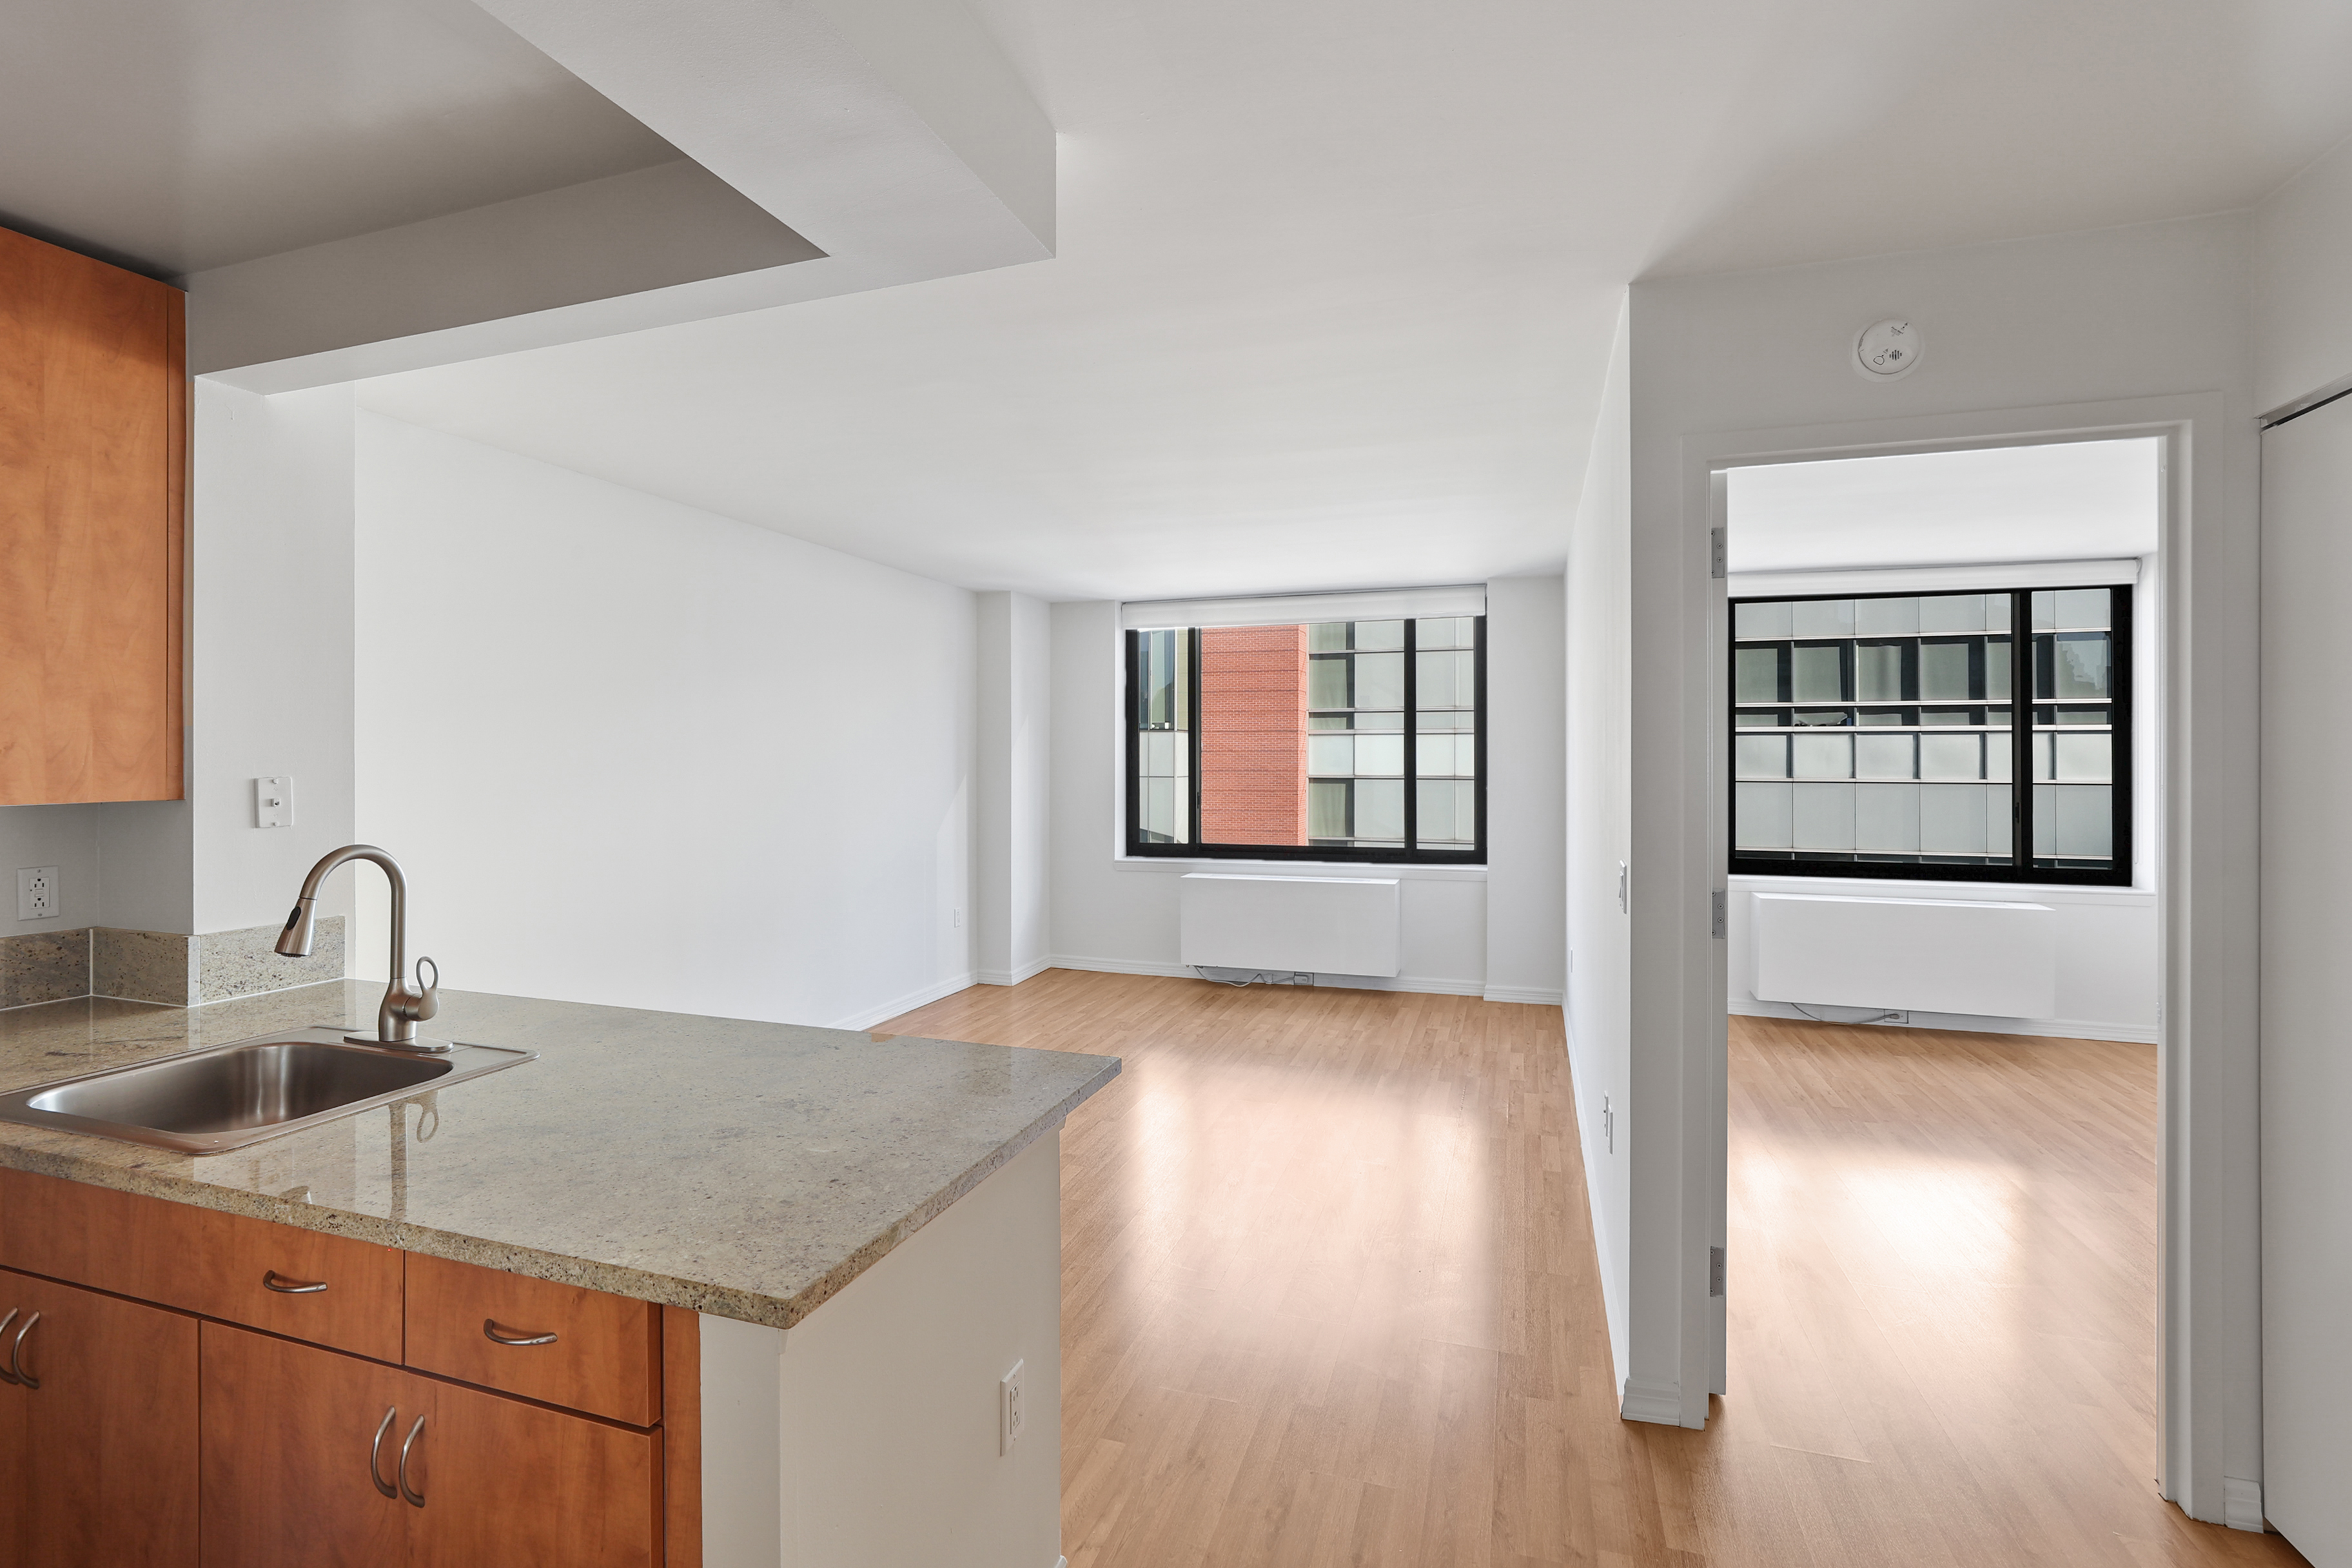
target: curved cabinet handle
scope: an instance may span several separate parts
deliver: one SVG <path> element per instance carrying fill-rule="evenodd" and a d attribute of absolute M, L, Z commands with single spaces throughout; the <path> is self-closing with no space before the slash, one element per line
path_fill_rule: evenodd
<path fill-rule="evenodd" d="M 410 1504 L 421 1510 L 425 1504 L 425 1498 L 410 1485 L 408 1471 L 412 1449 L 425 1427 L 426 1418 L 420 1415 L 402 1445 L 396 1471 L 399 1493 Z"/>
<path fill-rule="evenodd" d="M 5 1335 L 10 1324 L 16 1320 L 21 1309 L 11 1308 L 5 1316 L 0 1316 L 0 1335 Z M 4 1368 L 0 1368 L 0 1381 L 14 1385 L 18 1384 L 18 1379 L 14 1373 Z"/>
<path fill-rule="evenodd" d="M 323 1292 L 329 1288 L 326 1281 L 299 1281 L 279 1275 L 274 1270 L 266 1270 L 263 1281 L 264 1288 L 273 1292 L 287 1294 L 305 1294 Z"/>
<path fill-rule="evenodd" d="M 493 1319 L 485 1319 L 483 1331 L 487 1339 L 498 1344 L 514 1347 L 540 1346 L 556 1343 L 559 1336 L 555 1331 L 534 1335 L 511 1333 L 501 1330 Z"/>
<path fill-rule="evenodd" d="M 385 1480 L 381 1475 L 380 1454 L 384 1437 L 395 1420 L 397 1412 L 395 1407 L 388 1407 L 376 1431 L 371 1447 L 369 1465 L 372 1483 L 385 1499 L 395 1499 L 399 1495 L 394 1484 Z"/>
<path fill-rule="evenodd" d="M 35 1311 L 25 1321 L 11 1342 L 9 1358 L 11 1380 L 28 1389 L 38 1389 L 41 1385 L 39 1380 L 25 1370 L 20 1362 L 26 1338 L 41 1319 L 42 1313 Z"/>

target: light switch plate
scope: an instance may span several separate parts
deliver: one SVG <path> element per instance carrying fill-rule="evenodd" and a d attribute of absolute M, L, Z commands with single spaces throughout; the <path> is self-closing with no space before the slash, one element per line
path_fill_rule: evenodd
<path fill-rule="evenodd" d="M 1025 1361 L 1016 1362 L 1000 1382 L 1000 1455 L 1009 1456 L 1024 1433 L 1025 1423 L 1024 1389 Z"/>
<path fill-rule="evenodd" d="M 290 775 L 274 775 L 254 779 L 254 825 L 257 828 L 289 827 L 294 825 L 293 781 Z"/>
<path fill-rule="evenodd" d="M 57 867 L 20 868 L 18 872 L 18 920 L 25 921 L 57 917 L 59 911 L 58 872 Z"/>

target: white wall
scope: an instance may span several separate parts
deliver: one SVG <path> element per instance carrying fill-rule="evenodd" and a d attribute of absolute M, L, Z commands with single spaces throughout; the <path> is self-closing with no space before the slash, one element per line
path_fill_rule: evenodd
<path fill-rule="evenodd" d="M 1619 1394 L 1630 1374 L 1628 1327 L 1631 1132 L 1613 1136 L 1612 1129 L 1630 1126 L 1630 918 L 1619 897 L 1619 867 L 1631 859 L 1630 731 L 1630 395 L 1627 316 L 1621 309 L 1587 471 L 1570 543 L 1566 658 L 1567 784 L 1567 1035 L 1587 1189 Z"/>
<path fill-rule="evenodd" d="M 353 396 L 348 385 L 267 398 L 201 378 L 195 383 L 193 484 L 191 710 L 187 814 L 192 842 L 191 928 L 203 933 L 280 922 L 311 864 L 353 837 Z M 296 817 L 291 828 L 255 828 L 251 780 L 268 773 L 294 776 Z M 322 891 L 321 910 L 339 913 L 352 908 L 348 871 Z M 109 854 L 109 905 L 122 906 L 131 894 L 112 885 L 128 871 L 126 855 Z"/>
<path fill-rule="evenodd" d="M 1560 581 L 1537 576 L 1489 584 L 1489 856 L 1496 865 L 1511 859 L 1499 905 L 1489 868 L 1455 867 L 1317 865 L 1315 875 L 1395 877 L 1402 883 L 1402 973 L 1395 980 L 1318 975 L 1318 983 L 1484 996 L 1504 1001 L 1549 1003 L 1558 1001 L 1561 790 Z M 1121 647 L 1116 602 L 1060 603 L 1053 607 L 1053 805 L 1051 916 L 1055 965 L 1171 976 L 1191 973 L 1179 962 L 1177 879 L 1192 868 L 1299 870 L 1300 863 L 1120 858 Z M 1496 908 L 1505 910 L 1506 933 L 1499 964 L 1492 939 Z M 1497 804 L 1498 766 L 1512 770 Z M 1499 671 L 1497 649 L 1508 649 L 1509 669 Z"/>
<path fill-rule="evenodd" d="M 2307 167 L 2258 206 L 2253 217 L 2252 290 L 2256 373 L 2255 406 L 2267 411 L 2318 392 L 2352 384 L 2352 289 L 2346 288 L 2345 268 L 2352 252 L 2352 141 L 2347 141 Z"/>
<path fill-rule="evenodd" d="M 1486 798 L 1489 831 L 1485 995 L 1489 999 L 1559 1006 L 1563 994 L 1566 921 L 1561 877 L 1565 852 L 1565 584 L 1561 576 L 1494 578 L 1487 585 L 1488 738 Z"/>
<path fill-rule="evenodd" d="M 453 987 L 775 1020 L 850 1025 L 875 1021 L 971 983 L 971 931 L 954 919 L 971 901 L 975 621 L 970 593 L 461 439 L 362 413 L 357 438 L 359 832 L 404 858 L 412 878 L 411 950 L 446 958 Z M 377 965 L 382 934 L 363 921 L 355 967 Z"/>
<path fill-rule="evenodd" d="M 1050 950 L 1048 867 L 1051 807 L 1051 613 L 1045 602 L 1016 593 L 994 592 L 977 595 L 977 713 L 973 938 L 978 978 L 987 984 L 1013 985 L 1046 967 Z"/>
<path fill-rule="evenodd" d="M 2184 891 L 2165 907 L 2166 1345 L 2167 1488 L 2198 1518 L 2221 1518 L 2224 1479 L 2260 1476 L 2252 1016 L 2255 647 L 2254 462 L 2245 220 L 2223 217 L 1750 274 L 1638 283 L 1632 293 L 1633 483 L 1633 1118 L 1640 1161 L 1630 1207 L 1629 1320 L 1633 1375 L 1674 1391 L 1686 1423 L 1704 1420 L 1707 1386 L 1721 1378 L 1721 1303 L 1706 1298 L 1706 1247 L 1720 1244 L 1723 949 L 1708 936 L 1710 889 L 1720 885 L 1721 821 L 1715 804 L 1720 590 L 1706 576 L 1707 463 L 1749 454 L 1994 440 L 2006 434 L 2166 426 L 2184 443 L 2171 472 L 2165 611 L 2169 658 L 2158 703 L 2173 810 L 2158 885 Z M 1873 385 L 1848 366 L 1853 336 L 1874 318 L 1907 315 L 1928 343 L 1921 369 L 1901 382 Z"/>

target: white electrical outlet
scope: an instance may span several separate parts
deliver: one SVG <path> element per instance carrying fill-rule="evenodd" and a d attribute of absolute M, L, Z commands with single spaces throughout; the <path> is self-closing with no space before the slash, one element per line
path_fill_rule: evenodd
<path fill-rule="evenodd" d="M 254 826 L 257 828 L 288 827 L 294 825 L 293 781 L 290 775 L 271 775 L 254 779 Z"/>
<path fill-rule="evenodd" d="M 1024 1378 L 1025 1362 L 1017 1362 L 1000 1382 L 1000 1455 L 1009 1455 L 1022 1435 L 1024 1427 Z"/>
<path fill-rule="evenodd" d="M 56 917 L 59 913 L 58 872 L 56 867 L 20 868 L 18 872 L 18 920 L 24 921 Z"/>

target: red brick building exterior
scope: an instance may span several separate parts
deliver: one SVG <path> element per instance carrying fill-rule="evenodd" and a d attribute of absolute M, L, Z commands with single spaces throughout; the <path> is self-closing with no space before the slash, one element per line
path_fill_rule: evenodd
<path fill-rule="evenodd" d="M 1201 832 L 1205 843 L 1298 845 L 1307 843 L 1307 720 L 1308 656 L 1305 626 L 1207 628 L 1201 630 Z"/>

